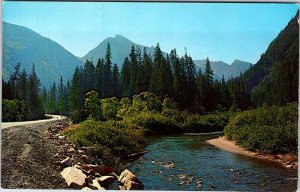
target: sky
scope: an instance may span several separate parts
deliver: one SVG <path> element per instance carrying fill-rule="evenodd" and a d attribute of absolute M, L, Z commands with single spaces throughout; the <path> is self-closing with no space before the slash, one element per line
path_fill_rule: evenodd
<path fill-rule="evenodd" d="M 179 55 L 184 54 L 186 46 L 187 52 L 194 59 L 200 59 L 209 58 L 214 61 L 223 61 L 230 64 L 236 59 L 256 63 L 259 59 L 261 54 L 265 52 L 269 44 L 287 24 L 290 19 L 295 16 L 298 9 L 298 4 L 246 3 L 161 3 L 113 2 L 19 2 L 5 1 L 3 7 L 3 21 L 27 27 L 44 36 L 53 40 L 75 55 L 82 57 L 107 37 L 113 37 L 117 34 L 121 34 L 136 43 L 147 46 L 155 46 L 158 41 L 161 49 L 169 53 L 171 49 L 176 48 Z"/>

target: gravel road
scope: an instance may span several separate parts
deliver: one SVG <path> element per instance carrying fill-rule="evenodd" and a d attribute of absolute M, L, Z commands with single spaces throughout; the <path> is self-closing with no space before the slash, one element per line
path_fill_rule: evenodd
<path fill-rule="evenodd" d="M 52 142 L 43 136 L 47 128 L 55 121 L 67 121 L 64 119 L 55 118 L 54 120 L 30 123 L 32 124 L 21 125 L 2 129 L 1 161 L 1 187 L 8 189 L 63 189 L 68 188 L 60 175 L 60 168 L 55 164 L 54 155 L 59 149 Z"/>
<path fill-rule="evenodd" d="M 46 114 L 46 116 L 52 117 L 50 119 L 46 119 L 30 121 L 16 122 L 6 122 L 2 123 L 2 129 L 10 127 L 18 126 L 23 125 L 30 125 L 38 123 L 42 123 L 42 122 L 46 123 L 47 122 L 51 122 L 59 120 L 66 119 L 66 117 L 65 116 L 57 115 Z"/>

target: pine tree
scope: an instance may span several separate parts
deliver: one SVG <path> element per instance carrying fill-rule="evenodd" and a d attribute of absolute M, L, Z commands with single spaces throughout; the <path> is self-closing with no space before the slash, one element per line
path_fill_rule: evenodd
<path fill-rule="evenodd" d="M 78 66 L 77 66 L 73 75 L 73 77 L 71 81 L 70 89 L 69 94 L 69 100 L 70 108 L 72 112 L 75 111 L 79 111 L 80 109 L 80 96 L 79 98 L 80 90 L 80 74 Z"/>
<path fill-rule="evenodd" d="M 164 89 L 162 75 L 162 71 L 161 71 L 163 63 L 163 57 L 162 53 L 160 49 L 159 43 L 158 42 L 155 48 L 154 57 L 153 72 L 151 77 L 150 86 L 150 91 L 161 97 L 165 96 L 164 95 Z"/>
<path fill-rule="evenodd" d="M 143 55 L 143 62 L 141 68 L 140 75 L 142 78 L 141 77 L 141 82 L 140 91 L 142 92 L 149 91 L 150 84 L 152 71 L 152 61 L 151 57 L 147 54 L 146 48 L 144 48 Z"/>
<path fill-rule="evenodd" d="M 36 119 L 44 117 L 44 113 L 41 100 L 40 101 L 39 93 L 39 89 L 40 83 L 35 71 L 35 67 L 33 63 L 32 71 L 30 75 L 29 76 L 29 91 L 30 89 L 29 96 L 29 104 L 31 116 L 32 119 Z"/>
<path fill-rule="evenodd" d="M 131 48 L 130 59 L 130 82 L 129 86 L 130 94 L 131 96 L 135 94 L 138 94 L 138 86 L 137 82 L 138 70 L 138 61 L 135 48 L 133 44 Z"/>
<path fill-rule="evenodd" d="M 119 71 L 117 64 L 114 64 L 113 69 L 113 87 L 112 85 L 113 91 L 113 96 L 120 98 L 121 96 L 120 82 L 119 77 L 120 76 Z"/>
<path fill-rule="evenodd" d="M 103 96 L 103 91 L 104 75 L 104 60 L 99 58 L 96 66 L 95 72 L 94 85 L 95 89 L 99 95 L 101 99 Z"/>
<path fill-rule="evenodd" d="M 111 52 L 110 43 L 108 43 L 107 46 L 105 58 L 104 69 L 103 87 L 103 98 L 112 96 L 113 92 L 111 88 L 112 84 L 112 71 Z"/>
<path fill-rule="evenodd" d="M 124 60 L 124 61 L 121 72 L 121 79 L 122 95 L 123 97 L 127 97 L 131 96 L 130 90 L 129 86 L 130 87 L 131 72 L 130 65 L 131 65 L 129 60 L 127 56 Z"/>
<path fill-rule="evenodd" d="M 88 92 L 92 90 L 93 90 L 94 86 L 94 78 L 95 68 L 92 62 L 87 60 L 84 65 L 84 93 Z"/>
<path fill-rule="evenodd" d="M 26 69 L 23 69 L 21 74 L 20 76 L 18 88 L 18 98 L 21 100 L 26 100 L 28 96 L 29 91 L 28 88 L 28 84 L 27 80 L 28 76 L 25 70 Z"/>

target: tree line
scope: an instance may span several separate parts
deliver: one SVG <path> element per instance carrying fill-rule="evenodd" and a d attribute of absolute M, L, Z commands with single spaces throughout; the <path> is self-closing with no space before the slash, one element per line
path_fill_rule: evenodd
<path fill-rule="evenodd" d="M 196 71 L 196 67 L 191 57 L 186 54 L 181 57 L 178 56 L 175 49 L 165 57 L 157 43 L 153 56 L 147 53 L 146 48 L 142 51 L 133 45 L 130 52 L 129 56 L 124 59 L 123 65 L 120 72 L 117 64 L 112 65 L 111 56 L 111 48 L 108 42 L 105 58 L 99 59 L 96 65 L 87 60 L 84 65 L 76 68 L 71 81 L 67 87 L 68 91 L 70 112 L 75 113 L 79 113 L 82 117 L 86 116 L 84 108 L 84 97 L 87 92 L 94 90 L 99 94 L 99 99 L 103 98 L 114 97 L 120 98 L 131 97 L 140 93 L 148 91 L 154 93 L 162 100 L 167 97 L 172 98 L 178 103 L 180 109 L 203 114 L 204 113 L 219 110 L 227 110 L 231 105 L 231 97 L 226 83 L 224 78 L 220 81 L 213 79 L 213 72 L 210 65 L 209 59 L 207 59 L 205 71 Z"/>
<path fill-rule="evenodd" d="M 48 90 L 44 87 L 40 90 L 40 84 L 33 65 L 32 72 L 28 75 L 25 70 L 20 71 L 20 63 L 16 66 L 15 71 L 10 77 L 8 81 L 3 81 L 3 110 L 7 106 L 23 106 L 16 110 L 22 115 L 9 117 L 13 119 L 33 119 L 41 117 L 44 109 L 46 113 L 53 113 L 67 115 L 71 113 L 83 119 L 88 116 L 84 103 L 85 94 L 93 90 L 97 92 L 99 99 L 115 97 L 119 99 L 136 95 L 143 92 L 151 92 L 158 96 L 161 101 L 165 98 L 172 98 L 177 104 L 180 110 L 186 110 L 190 112 L 202 114 L 231 109 L 239 109 L 244 110 L 264 105 L 283 105 L 289 102 L 297 101 L 298 95 L 298 68 L 299 46 L 295 39 L 299 39 L 298 32 L 297 17 L 295 16 L 288 25 L 269 46 L 256 65 L 252 66 L 249 70 L 237 77 L 225 81 L 224 77 L 220 80 L 214 80 L 209 58 L 206 59 L 205 71 L 197 70 L 191 56 L 186 53 L 180 57 L 174 48 L 169 54 L 164 54 L 157 43 L 153 56 L 145 50 L 141 50 L 133 45 L 129 55 L 124 60 L 121 70 L 111 61 L 112 57 L 110 44 L 108 42 L 105 58 L 99 58 L 97 64 L 87 60 L 83 66 L 77 66 L 74 71 L 72 79 L 65 82 L 61 76 L 59 83 L 53 83 Z M 16 100 L 9 103 L 5 100 Z M 10 112 L 3 111 L 7 114 Z"/>
<path fill-rule="evenodd" d="M 19 62 L 15 67 L 14 73 L 10 75 L 10 77 L 7 82 L 2 79 L 2 110 L 3 114 L 2 119 L 4 121 L 20 121 L 44 118 L 44 111 L 39 93 L 40 82 L 38 77 L 35 71 L 35 67 L 33 64 L 31 73 L 29 74 L 23 69 L 21 72 Z"/>

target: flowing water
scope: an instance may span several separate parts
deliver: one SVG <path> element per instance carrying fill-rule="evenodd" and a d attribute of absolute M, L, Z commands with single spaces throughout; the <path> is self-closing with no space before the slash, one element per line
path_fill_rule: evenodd
<path fill-rule="evenodd" d="M 205 142 L 206 140 L 217 137 L 216 135 L 182 135 L 180 136 L 171 136 L 152 139 L 146 150 L 150 152 L 134 162 L 130 168 L 131 171 L 137 175 L 144 185 L 145 190 L 211 190 L 266 191 L 295 191 L 297 188 L 297 171 L 284 168 L 277 164 L 269 161 L 261 160 L 251 157 L 231 153 L 215 147 Z"/>

